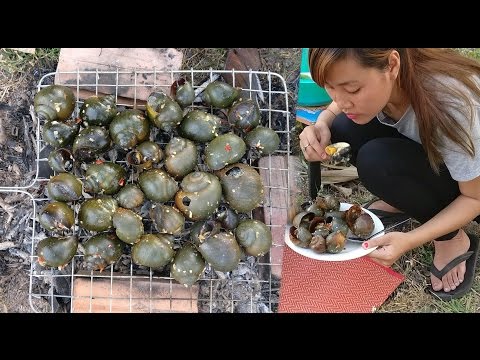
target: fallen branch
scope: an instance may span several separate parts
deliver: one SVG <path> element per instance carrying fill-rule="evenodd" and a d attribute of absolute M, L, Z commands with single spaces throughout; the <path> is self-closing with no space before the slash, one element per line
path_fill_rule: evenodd
<path fill-rule="evenodd" d="M 21 218 L 13 228 L 9 231 L 5 237 L 8 240 L 13 239 L 15 235 L 23 233 L 23 229 L 24 230 L 26 226 L 20 227 L 25 223 L 27 222 L 29 217 L 30 217 L 30 213 L 27 213 Z"/>
<path fill-rule="evenodd" d="M 0 242 L 0 251 L 8 250 L 10 248 L 15 247 L 15 243 L 14 243 L 10 241 L 3 241 L 5 242 Z"/>
<path fill-rule="evenodd" d="M 0 197 L 0 206 L 7 214 L 8 215 L 4 225 L 4 227 L 6 230 L 10 223 L 13 218 L 14 212 L 13 213 L 14 207 L 6 203 L 2 197 Z"/>
<path fill-rule="evenodd" d="M 11 204 L 19 202 L 20 203 L 22 203 L 25 199 L 25 195 L 20 193 L 14 193 L 12 194 L 7 196 L 3 199 L 4 203 L 11 205 Z"/>
<path fill-rule="evenodd" d="M 37 141 L 34 134 L 36 134 L 36 128 L 38 124 L 37 122 L 37 118 L 35 114 L 34 107 L 32 104 L 30 107 L 30 116 L 32 117 L 33 125 L 33 131 L 30 135 L 33 146 L 33 148 L 35 152 L 35 157 L 37 157 L 39 156 L 38 151 L 40 151 L 35 144 L 37 143 Z"/>
<path fill-rule="evenodd" d="M 0 145 L 4 145 L 6 142 L 7 138 L 6 133 L 4 129 L 3 120 L 1 114 L 0 117 Z"/>

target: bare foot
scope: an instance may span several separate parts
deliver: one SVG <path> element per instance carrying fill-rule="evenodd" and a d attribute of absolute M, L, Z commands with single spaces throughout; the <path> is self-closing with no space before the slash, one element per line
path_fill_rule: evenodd
<path fill-rule="evenodd" d="M 444 241 L 434 241 L 435 253 L 433 262 L 437 269 L 441 270 L 452 260 L 458 256 L 468 251 L 470 245 L 470 241 L 467 234 L 461 229 L 455 237 L 450 240 Z M 431 282 L 433 290 L 438 291 L 443 289 L 443 291 L 448 292 L 453 290 L 463 282 L 466 269 L 466 262 L 464 261 L 445 274 L 441 280 L 431 274 Z"/>
<path fill-rule="evenodd" d="M 369 210 L 374 209 L 381 210 L 394 213 L 401 213 L 403 212 L 399 210 L 382 200 L 378 200 L 369 205 L 368 208 Z"/>

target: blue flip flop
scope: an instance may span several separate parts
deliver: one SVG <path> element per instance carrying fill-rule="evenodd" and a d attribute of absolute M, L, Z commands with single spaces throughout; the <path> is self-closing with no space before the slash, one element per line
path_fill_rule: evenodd
<path fill-rule="evenodd" d="M 463 282 L 453 290 L 448 292 L 440 291 L 435 291 L 430 285 L 428 291 L 440 299 L 445 301 L 449 301 L 464 296 L 471 288 L 474 281 L 476 264 L 480 248 L 479 244 L 480 240 L 478 237 L 472 234 L 467 234 L 470 240 L 470 246 L 467 252 L 457 257 L 450 262 L 443 268 L 439 270 L 432 264 L 430 271 L 436 277 L 440 279 L 453 268 L 462 262 L 466 260 L 466 271 Z"/>

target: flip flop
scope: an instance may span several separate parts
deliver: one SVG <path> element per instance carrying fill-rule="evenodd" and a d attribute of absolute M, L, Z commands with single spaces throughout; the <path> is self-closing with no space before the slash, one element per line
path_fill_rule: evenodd
<path fill-rule="evenodd" d="M 442 300 L 449 301 L 464 296 L 471 288 L 473 284 L 475 276 L 475 269 L 480 247 L 479 245 L 480 239 L 476 236 L 472 234 L 467 234 L 470 240 L 470 246 L 467 252 L 457 257 L 450 262 L 441 270 L 439 270 L 432 264 L 430 271 L 434 276 L 440 279 L 453 268 L 462 262 L 466 260 L 466 271 L 464 281 L 457 287 L 453 290 L 448 292 L 441 291 L 435 291 L 430 285 L 428 289 L 430 293 Z"/>

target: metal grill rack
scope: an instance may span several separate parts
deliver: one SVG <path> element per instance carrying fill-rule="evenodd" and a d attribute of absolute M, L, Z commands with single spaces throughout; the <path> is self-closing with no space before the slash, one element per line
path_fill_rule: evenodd
<path fill-rule="evenodd" d="M 247 256 L 240 263 L 238 269 L 228 273 L 216 272 L 207 265 L 204 274 L 196 284 L 189 288 L 181 286 L 165 271 L 161 272 L 133 264 L 128 253 L 115 264 L 108 267 L 102 272 L 84 270 L 81 265 L 83 256 L 79 250 L 73 260 L 62 270 L 39 266 L 35 252 L 36 246 L 41 239 L 51 235 L 40 227 L 35 215 L 40 208 L 50 200 L 42 192 L 51 174 L 43 174 L 41 169 L 47 169 L 48 146 L 40 138 L 41 121 L 36 124 L 37 146 L 37 169 L 34 181 L 29 186 L 14 188 L 0 188 L 0 191 L 15 191 L 27 194 L 32 200 L 31 231 L 32 235 L 29 298 L 33 311 L 41 312 L 32 300 L 42 297 L 48 299 L 51 313 L 63 304 L 68 311 L 139 312 L 277 312 L 279 281 L 272 270 L 282 265 L 272 257 L 273 250 L 283 246 L 283 230 L 286 222 L 274 214 L 288 211 L 291 181 L 288 169 L 290 149 L 290 133 L 288 95 L 285 81 L 279 74 L 259 71 L 211 70 L 147 71 L 125 72 L 118 69 L 115 71 L 94 71 L 58 72 L 45 75 L 38 83 L 38 90 L 54 83 L 70 86 L 76 96 L 76 116 L 86 96 L 85 91 L 93 95 L 111 93 L 116 95 L 118 106 L 145 109 L 140 95 L 161 89 L 168 93 L 171 84 L 180 77 L 187 78 L 198 92 L 207 79 L 213 80 L 225 73 L 231 74 L 235 86 L 235 78 L 242 74 L 248 75 L 249 84 L 253 84 L 254 77 L 260 81 L 261 90 L 251 85 L 243 89 L 250 99 L 262 93 L 264 102 L 259 102 L 262 118 L 262 124 L 275 130 L 280 135 L 281 145 L 277 151 L 259 163 L 251 163 L 261 174 L 264 180 L 265 196 L 263 205 L 252 212 L 251 216 L 264 221 L 274 234 L 274 241 L 271 252 L 259 258 Z M 80 244 L 92 235 L 76 225 L 71 232 L 79 237 Z M 79 282 L 87 283 L 87 291 L 81 294 L 77 291 Z M 280 186 L 276 180 L 280 177 L 286 180 Z M 278 165 L 277 158 L 284 158 L 282 167 Z M 196 104 L 190 107 L 212 110 Z M 80 205 L 74 203 L 75 217 Z M 279 195 L 286 200 L 281 203 L 276 199 Z M 127 292 L 117 291 L 119 285 Z"/>

